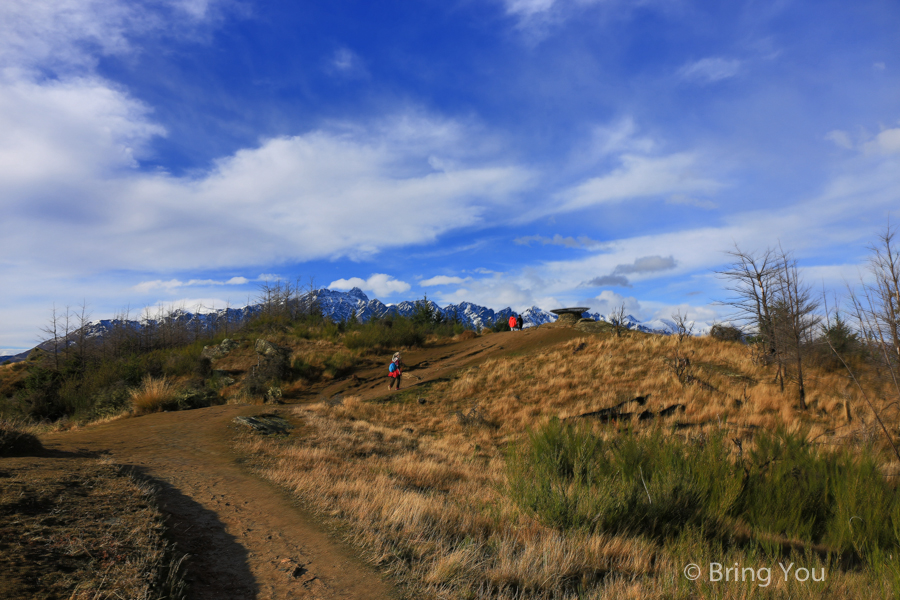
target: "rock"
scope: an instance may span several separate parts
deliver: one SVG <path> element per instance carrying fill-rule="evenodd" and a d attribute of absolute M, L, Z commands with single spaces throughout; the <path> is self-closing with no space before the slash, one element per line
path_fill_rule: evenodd
<path fill-rule="evenodd" d="M 580 331 L 587 333 L 602 333 L 610 330 L 612 326 L 608 323 L 600 321 L 596 321 L 585 319 L 583 319 L 575 324 L 575 327 Z"/>
<path fill-rule="evenodd" d="M 254 416 L 239 416 L 232 419 L 236 423 L 248 427 L 254 431 L 266 435 L 280 435 L 287 434 L 293 427 L 287 420 L 280 416 L 275 414 L 261 414 Z"/>
<path fill-rule="evenodd" d="M 579 318 L 577 315 L 569 313 L 565 313 L 560 315 L 556 322 L 559 325 L 567 326 L 570 325 L 574 325 L 578 322 Z"/>
<path fill-rule="evenodd" d="M 284 357 L 290 353 L 289 349 L 277 345 L 267 340 L 260 338 L 255 342 L 255 350 L 258 354 L 267 358 Z"/>
<path fill-rule="evenodd" d="M 201 357 L 212 359 L 220 358 L 224 356 L 233 349 L 239 346 L 238 342 L 237 342 L 232 339 L 225 339 L 219 345 L 206 346 L 205 345 L 201 353 Z"/>

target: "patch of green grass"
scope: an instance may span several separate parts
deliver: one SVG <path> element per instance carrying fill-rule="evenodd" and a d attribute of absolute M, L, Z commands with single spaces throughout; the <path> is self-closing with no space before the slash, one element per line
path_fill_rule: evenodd
<path fill-rule="evenodd" d="M 523 509 L 536 515 L 543 523 L 563 530 L 572 529 L 645 535 L 664 540 L 689 528 L 699 528 L 723 537 L 730 537 L 736 524 L 759 534 L 824 545 L 838 552 L 851 552 L 865 559 L 895 550 L 900 542 L 900 495 L 879 471 L 876 453 L 868 448 L 827 452 L 808 442 L 804 432 L 760 432 L 752 448 L 742 456 L 732 456 L 730 441 L 722 430 L 689 441 L 657 431 L 643 437 L 630 432 L 606 439 L 597 435 L 586 425 L 568 425 L 555 419 L 543 427 L 528 433 L 525 440 L 507 451 L 508 494 Z"/>

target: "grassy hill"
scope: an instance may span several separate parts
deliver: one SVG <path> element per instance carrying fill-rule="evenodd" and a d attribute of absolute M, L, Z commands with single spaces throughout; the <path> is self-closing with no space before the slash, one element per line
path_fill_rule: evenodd
<path fill-rule="evenodd" d="M 707 337 L 658 336 L 594 325 L 590 331 L 550 324 L 520 332 L 473 332 L 428 318 L 336 323 L 313 317 L 294 319 L 269 313 L 240 331 L 197 340 L 186 336 L 168 346 L 132 345 L 121 339 L 59 357 L 38 353 L 22 363 L 0 367 L 0 414 L 54 420 L 43 428 L 67 429 L 106 419 L 136 417 L 146 412 L 196 408 L 218 403 L 289 404 L 278 409 L 298 425 L 288 436 L 240 435 L 235 445 L 259 475 L 277 483 L 335 526 L 373 561 L 406 585 L 410 597 L 483 598 L 844 598 L 895 597 L 900 591 L 900 503 L 895 484 L 900 465 L 890 443 L 897 444 L 897 404 L 890 381 L 860 352 L 847 357 L 861 386 L 855 387 L 843 366 L 813 347 L 806 357 L 804 409 L 790 376 L 779 378 L 753 345 Z M 396 349 L 403 349 L 407 371 L 400 392 L 387 391 L 386 364 Z M 695 581 L 684 576 L 691 564 L 701 569 Z M 887 422 L 887 436 L 874 417 L 876 411 Z"/>

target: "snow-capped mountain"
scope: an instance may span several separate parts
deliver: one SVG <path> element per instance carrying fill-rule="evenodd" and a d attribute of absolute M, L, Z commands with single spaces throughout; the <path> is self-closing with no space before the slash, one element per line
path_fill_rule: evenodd
<path fill-rule="evenodd" d="M 193 313 L 180 309 L 151 318 L 147 315 L 141 319 L 106 319 L 90 322 L 81 330 L 73 331 L 55 344 L 58 349 L 61 344 L 76 344 L 81 338 L 91 339 L 104 337 L 115 331 L 128 331 L 144 335 L 164 335 L 167 330 L 193 331 L 199 334 L 209 330 L 236 327 L 265 309 L 261 303 L 238 308 L 221 309 L 203 313 Z M 354 316 L 361 322 L 392 315 L 410 316 L 417 310 L 417 300 L 386 305 L 377 299 L 370 299 L 359 287 L 343 292 L 322 288 L 303 295 L 294 301 L 299 308 L 317 305 L 324 316 L 336 321 L 345 321 Z M 491 326 L 499 320 L 506 320 L 514 312 L 509 306 L 498 311 L 468 302 L 442 307 L 428 299 L 429 309 L 447 319 L 457 319 L 468 327 L 476 329 Z M 659 319 L 643 322 L 628 314 L 623 324 L 627 328 L 649 333 L 670 334 L 676 330 L 675 323 L 668 319 Z M 535 305 L 521 313 L 526 328 L 557 321 L 556 315 Z M 586 312 L 582 316 L 599 321 L 611 322 L 610 315 Z M 0 362 L 25 360 L 30 351 L 12 356 L 0 356 Z M 696 323 L 692 332 L 695 335 L 707 334 L 710 328 L 708 324 Z M 43 342 L 37 347 L 52 352 L 53 340 Z"/>

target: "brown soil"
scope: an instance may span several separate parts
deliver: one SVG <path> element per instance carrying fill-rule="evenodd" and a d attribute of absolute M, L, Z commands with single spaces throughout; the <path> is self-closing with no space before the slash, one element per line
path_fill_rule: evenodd
<path fill-rule="evenodd" d="M 404 389 L 448 378 L 461 369 L 473 366 L 488 359 L 529 351 L 584 336 L 584 334 L 573 328 L 544 325 L 538 328 L 529 328 L 519 332 L 504 332 L 470 338 L 464 335 L 462 340 L 432 347 L 403 352 L 403 360 L 405 367 L 401 383 Z M 390 358 L 389 354 L 377 366 L 359 370 L 350 377 L 318 386 L 309 392 L 308 396 L 358 395 L 363 400 L 387 399 L 389 395 L 387 369 Z"/>
<path fill-rule="evenodd" d="M 255 476 L 242 466 L 242 458 L 231 449 L 239 428 L 231 422 L 235 416 L 267 412 L 263 407 L 230 405 L 122 419 L 77 430 L 41 436 L 49 455 L 33 465 L 33 469 L 66 471 L 74 453 L 107 453 L 115 463 L 132 467 L 159 487 L 158 502 L 167 519 L 167 526 L 178 549 L 191 555 L 187 562 L 189 597 L 199 599 L 354 598 L 370 600 L 398 597 L 400 593 L 357 557 L 356 552 L 340 542 L 293 502 L 285 492 Z M 404 389 L 447 378 L 455 372 L 490 358 L 565 341 L 583 335 L 574 329 L 545 326 L 520 332 L 493 334 L 403 353 L 407 369 L 402 380 Z M 389 397 L 387 371 L 388 355 L 380 366 L 365 369 L 344 380 L 323 383 L 305 392 L 300 402 L 341 394 L 360 395 L 364 401 Z"/>

